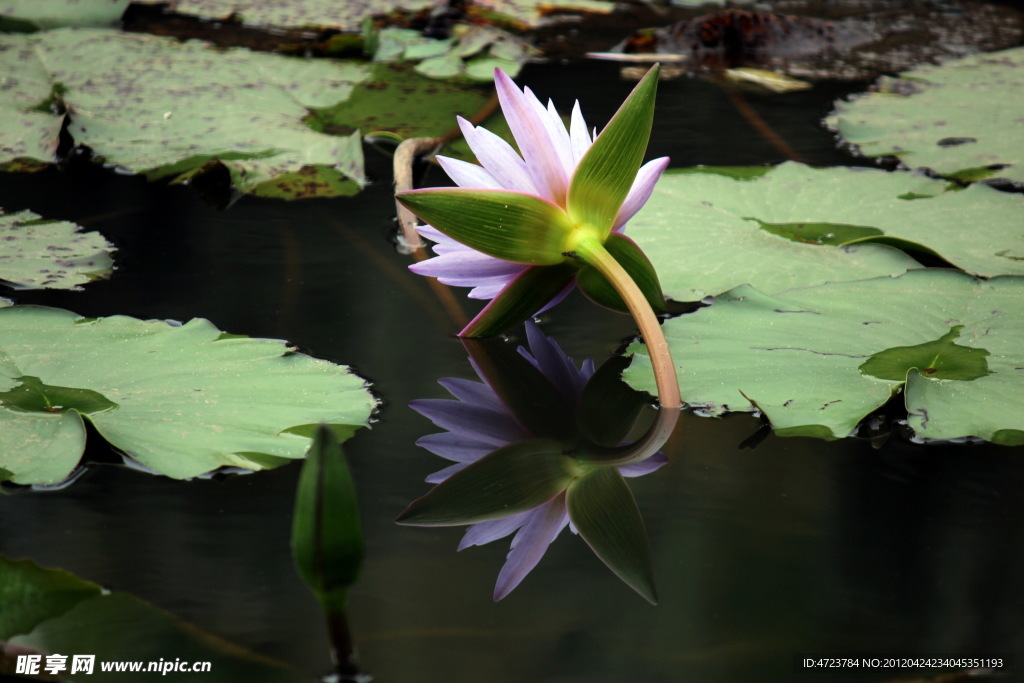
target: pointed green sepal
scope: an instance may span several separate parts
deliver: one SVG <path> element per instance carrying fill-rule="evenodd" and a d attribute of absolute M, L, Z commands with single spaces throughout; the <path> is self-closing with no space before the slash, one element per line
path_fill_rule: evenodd
<path fill-rule="evenodd" d="M 329 426 L 321 424 L 317 429 L 301 471 L 294 510 L 292 537 L 293 558 L 300 575 L 326 607 L 343 609 L 348 588 L 358 579 L 363 557 L 363 538 L 355 487 L 336 436 Z"/>
<path fill-rule="evenodd" d="M 488 339 L 464 339 L 463 343 L 479 375 L 495 392 L 501 401 L 511 412 L 519 423 L 532 435 L 564 441 L 574 434 L 574 412 L 563 395 L 551 380 L 519 352 L 516 346 L 502 339 L 493 337 Z"/>
<path fill-rule="evenodd" d="M 563 446 L 557 441 L 549 439 L 536 439 L 516 443 L 500 448 L 452 475 L 425 495 L 411 503 L 396 520 L 401 524 L 417 526 L 449 526 L 470 524 L 504 517 L 532 509 L 552 499 L 566 488 L 573 479 L 576 465 L 571 458 L 562 454 Z"/>
<path fill-rule="evenodd" d="M 531 265 L 553 265 L 564 261 L 565 242 L 572 229 L 566 213 L 558 206 L 534 195 L 510 191 L 457 188 L 439 188 L 407 191 L 396 193 L 397 200 L 424 221 L 446 235 L 482 253 L 507 261 Z"/>
<path fill-rule="evenodd" d="M 577 427 L 585 437 L 599 446 L 614 447 L 626 440 L 634 429 L 640 416 L 651 407 L 651 399 L 649 395 L 631 388 L 621 379 L 622 371 L 630 364 L 631 358 L 620 356 L 613 356 L 598 368 L 588 381 L 581 394 L 576 415 Z"/>
<path fill-rule="evenodd" d="M 570 520 L 593 551 L 617 576 L 652 604 L 657 602 L 650 552 L 644 524 L 631 492 L 621 474 L 614 467 L 599 467 L 572 482 L 567 491 L 567 507 Z"/>
<path fill-rule="evenodd" d="M 571 181 L 567 197 L 567 210 L 574 223 L 592 230 L 602 239 L 611 231 L 615 219 L 632 185 L 643 160 L 652 127 L 659 68 L 655 64 L 633 90 L 607 125 L 598 136 L 579 163 Z"/>
<path fill-rule="evenodd" d="M 604 247 L 627 272 L 643 293 L 645 298 L 656 314 L 665 313 L 665 300 L 656 271 L 642 250 L 629 238 L 613 231 L 604 242 Z M 584 265 L 577 276 L 577 282 L 580 289 L 586 296 L 596 303 L 610 309 L 625 313 L 629 312 L 625 303 L 612 284 L 597 269 L 590 265 Z"/>
<path fill-rule="evenodd" d="M 459 337 L 484 337 L 498 335 L 518 325 L 541 309 L 571 283 L 578 269 L 574 263 L 561 263 L 553 266 L 539 266 L 526 269 L 511 282 L 459 333 Z"/>

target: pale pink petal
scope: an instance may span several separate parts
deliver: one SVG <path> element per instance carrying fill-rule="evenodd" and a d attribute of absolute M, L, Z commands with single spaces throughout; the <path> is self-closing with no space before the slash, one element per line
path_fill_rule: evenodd
<path fill-rule="evenodd" d="M 490 173 L 481 166 L 463 161 L 442 156 L 436 156 L 437 161 L 452 180 L 461 187 L 466 188 L 497 190 L 504 189 L 500 182 L 495 179 Z"/>
<path fill-rule="evenodd" d="M 479 523 L 469 526 L 458 547 L 460 551 L 468 547 L 482 545 L 505 537 L 514 532 L 530 519 L 533 511 L 529 510 L 502 518 Z"/>
<path fill-rule="evenodd" d="M 548 133 L 555 142 L 555 147 L 565 171 L 567 182 L 570 180 L 575 169 L 576 163 L 569 134 L 562 119 L 554 105 L 553 101 L 549 99 L 547 107 L 547 125 Z"/>
<path fill-rule="evenodd" d="M 640 168 L 628 194 L 620 209 L 613 225 L 613 230 L 620 231 L 625 225 L 642 207 L 650 197 L 657 182 L 669 163 L 669 157 L 661 157 L 647 163 Z"/>
<path fill-rule="evenodd" d="M 505 189 L 537 194 L 537 188 L 524 161 L 510 144 L 499 136 L 481 127 L 475 127 L 462 117 L 458 117 L 458 122 L 465 138 L 477 160 L 500 185 Z"/>
<path fill-rule="evenodd" d="M 418 274 L 430 277 L 436 277 L 446 284 L 455 284 L 451 281 L 468 278 L 474 281 L 464 284 L 459 284 L 454 286 L 473 286 L 476 279 L 513 276 L 521 272 L 524 266 L 504 261 L 473 250 L 467 247 L 459 249 L 450 249 L 435 257 L 410 265 L 408 269 Z"/>
<path fill-rule="evenodd" d="M 538 563 L 551 543 L 568 523 L 568 516 L 565 505 L 565 494 L 561 493 L 553 499 L 531 511 L 530 519 L 522 526 L 512 541 L 512 548 L 505 564 L 500 571 L 494 593 L 494 600 L 500 600 L 509 594 Z"/>
<path fill-rule="evenodd" d="M 503 113 L 516 141 L 539 195 L 560 205 L 564 205 L 568 180 L 565 170 L 547 130 L 548 120 L 547 112 L 535 97 L 524 94 L 502 70 L 495 69 L 495 85 Z"/>
<path fill-rule="evenodd" d="M 570 121 L 570 129 L 569 133 L 571 142 L 574 161 L 574 168 L 584 156 L 586 152 L 592 144 L 592 139 L 588 133 L 585 121 L 583 118 L 578 100 L 574 104 Z"/>

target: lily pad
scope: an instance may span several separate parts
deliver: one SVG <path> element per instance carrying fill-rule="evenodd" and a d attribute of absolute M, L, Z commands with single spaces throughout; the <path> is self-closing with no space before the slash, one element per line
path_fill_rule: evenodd
<path fill-rule="evenodd" d="M 251 681 L 255 683 L 283 683 L 304 679 L 304 674 L 280 662 L 228 642 L 126 593 L 106 590 L 96 583 L 86 581 L 60 569 L 43 568 L 30 560 L 12 560 L 0 555 L 0 604 L 5 605 L 0 617 L 0 641 L 7 641 L 22 658 L 37 653 L 40 672 L 47 667 L 50 653 L 63 653 L 65 657 L 56 661 L 62 680 L 116 682 L 125 678 L 123 669 L 109 670 L 102 665 L 127 659 L 160 664 L 150 675 L 169 681 L 195 680 L 196 673 L 174 671 L 175 662 L 208 662 L 210 666 L 204 677 L 212 681 Z M 16 655 L 6 655 L 0 648 L 0 671 L 14 671 Z M 91 657 L 91 670 L 80 668 L 87 665 Z"/>
<path fill-rule="evenodd" d="M 384 28 L 377 33 L 375 40 L 377 47 L 374 56 L 374 61 L 417 61 L 415 70 L 422 75 L 438 79 L 463 78 L 472 81 L 492 83 L 494 68 L 501 68 L 513 78 L 534 50 L 524 41 L 495 27 L 458 24 L 452 28 L 452 37 L 441 39 L 426 37 L 420 31 L 398 28 Z"/>
<path fill-rule="evenodd" d="M 369 66 L 358 62 L 294 58 L 235 49 L 219 50 L 199 41 L 180 43 L 172 39 L 100 29 L 59 29 L 31 35 L 2 37 L 1 67 L 9 79 L 27 84 L 0 100 L 0 165 L 27 160 L 51 164 L 61 124 L 67 116 L 67 130 L 77 144 L 87 146 L 108 165 L 150 177 L 187 177 L 218 163 L 229 170 L 235 189 L 252 194 L 288 198 L 353 194 L 365 183 L 359 132 L 337 137 L 314 131 L 304 121 L 311 109 L 333 105 L 349 98 L 355 85 L 370 74 Z"/>
<path fill-rule="evenodd" d="M 553 15 L 586 13 L 607 14 L 615 10 L 615 3 L 608 0 L 474 0 L 471 13 L 493 21 L 514 23 L 525 28 L 537 27 Z"/>
<path fill-rule="evenodd" d="M 182 325 L 120 316 L 86 320 L 69 311 L 32 306 L 0 307 L 0 466 L 18 484 L 51 484 L 65 480 L 82 456 L 86 435 L 83 418 L 88 420 L 107 441 L 144 466 L 174 478 L 191 478 L 225 466 L 256 470 L 274 467 L 305 455 L 315 422 L 357 427 L 365 424 L 375 404 L 363 381 L 345 368 L 295 352 L 283 342 L 224 334 L 206 320 L 196 319 Z"/>
<path fill-rule="evenodd" d="M 679 370 L 683 399 L 710 416 L 732 411 L 763 411 L 779 435 L 837 438 L 851 434 L 861 419 L 903 390 L 910 424 L 918 439 L 948 439 L 975 437 L 1013 446 L 1024 442 L 1024 277 L 1006 276 L 983 281 L 949 269 L 914 270 L 896 278 L 884 277 L 788 290 L 772 295 L 744 285 L 716 298 L 713 305 L 665 323 L 665 331 Z M 625 375 L 631 385 L 651 392 L 654 385 L 643 346 L 632 346 L 637 355 Z"/>
<path fill-rule="evenodd" d="M 112 26 L 116 24 L 130 3 L 130 0 L 89 0 L 85 3 L 81 0 L 6 0 L 0 8 L 0 30 L 6 31 L 25 29 L 47 29 L 65 26 Z"/>
<path fill-rule="evenodd" d="M 115 248 L 96 232 L 80 233 L 81 227 L 69 222 L 47 220 L 28 210 L 12 214 L 4 214 L 0 210 L 0 280 L 21 289 L 47 288 L 60 289 L 79 289 L 82 284 L 109 276 L 112 269 L 111 253 Z"/>
<path fill-rule="evenodd" d="M 1021 113 L 1024 109 L 1024 47 L 999 52 L 973 55 L 937 66 L 923 66 L 901 74 L 897 78 L 883 77 L 874 91 L 835 105 L 835 112 L 825 120 L 845 140 L 866 156 L 897 156 L 906 167 L 929 169 L 942 176 L 961 179 L 1001 178 L 1024 184 L 1024 129 Z"/>
<path fill-rule="evenodd" d="M 389 15 L 397 11 L 416 12 L 443 5 L 440 0 L 347 0 L 343 3 L 336 0 L 135 0 L 140 4 L 155 4 L 166 5 L 169 11 L 210 20 L 224 20 L 233 19 L 246 25 L 267 27 L 332 29 L 356 33 L 365 17 Z"/>
<path fill-rule="evenodd" d="M 1024 197 L 980 185 L 954 192 L 947 183 L 914 174 L 855 168 L 816 169 L 790 161 L 770 170 L 758 169 L 747 180 L 739 169 L 700 168 L 664 174 L 647 204 L 629 224 L 627 232 L 648 255 L 659 274 L 665 294 L 679 301 L 696 301 L 746 283 L 766 293 L 831 281 L 857 280 L 884 275 L 896 275 L 921 264 L 893 247 L 936 255 L 970 273 L 985 276 L 1024 273 Z"/>

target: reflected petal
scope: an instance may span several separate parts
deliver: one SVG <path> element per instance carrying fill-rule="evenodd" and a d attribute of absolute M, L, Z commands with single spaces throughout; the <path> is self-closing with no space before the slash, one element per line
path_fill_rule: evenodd
<path fill-rule="evenodd" d="M 565 496 L 563 492 L 547 503 L 530 511 L 530 518 L 518 532 L 512 542 L 512 548 L 505 564 L 499 574 L 494 593 L 494 600 L 500 600 L 509 594 L 538 563 L 551 543 L 568 523 L 568 516 L 565 505 Z"/>

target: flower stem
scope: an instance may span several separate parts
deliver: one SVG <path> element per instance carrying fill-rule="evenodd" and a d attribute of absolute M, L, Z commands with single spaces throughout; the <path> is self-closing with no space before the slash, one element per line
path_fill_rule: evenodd
<path fill-rule="evenodd" d="M 640 289 L 626 271 L 594 236 L 583 234 L 574 242 L 573 248 L 579 258 L 599 271 L 613 286 L 622 298 L 639 328 L 640 334 L 648 349 L 654 372 L 660 407 L 678 409 L 682 404 L 676 372 L 669 348 L 656 315 Z"/>

